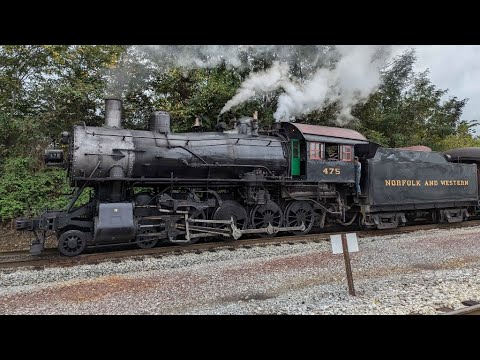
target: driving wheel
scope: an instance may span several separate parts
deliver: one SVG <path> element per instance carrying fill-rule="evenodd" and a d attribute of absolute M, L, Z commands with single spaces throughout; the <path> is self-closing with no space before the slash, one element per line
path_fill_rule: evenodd
<path fill-rule="evenodd" d="M 280 207 L 276 203 L 272 201 L 268 201 L 265 205 L 258 205 L 254 207 L 251 213 L 250 220 L 251 227 L 255 229 L 266 228 L 270 225 L 274 227 L 281 227 L 283 222 L 283 213 Z M 261 233 L 259 235 L 262 237 L 266 237 L 275 236 L 275 234 Z"/>
<path fill-rule="evenodd" d="M 290 227 L 294 227 L 301 226 L 303 222 L 305 226 L 305 231 L 291 231 L 292 234 L 299 235 L 304 235 L 309 233 L 313 227 L 315 219 L 315 213 L 313 208 L 310 202 L 304 201 L 294 201 L 289 204 L 285 210 L 285 219 L 286 223 L 285 226 Z"/>

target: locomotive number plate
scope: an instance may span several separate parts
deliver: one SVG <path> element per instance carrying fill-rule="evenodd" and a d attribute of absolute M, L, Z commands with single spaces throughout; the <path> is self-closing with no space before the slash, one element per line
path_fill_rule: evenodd
<path fill-rule="evenodd" d="M 340 175 L 341 174 L 340 169 L 341 168 L 325 168 L 322 172 L 327 175 L 332 174 L 336 175 Z"/>

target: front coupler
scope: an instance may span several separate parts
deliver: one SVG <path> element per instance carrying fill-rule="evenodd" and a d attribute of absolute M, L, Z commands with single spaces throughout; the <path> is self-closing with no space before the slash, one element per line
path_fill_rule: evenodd
<path fill-rule="evenodd" d="M 57 216 L 58 212 L 54 212 L 50 213 L 43 213 L 40 217 L 36 218 L 21 218 L 15 219 L 15 229 L 19 231 L 30 231 L 34 233 L 34 238 L 31 244 L 30 253 L 33 255 L 38 255 L 44 250 L 44 246 L 46 237 L 46 232 L 49 230 L 56 230 L 56 224 Z"/>

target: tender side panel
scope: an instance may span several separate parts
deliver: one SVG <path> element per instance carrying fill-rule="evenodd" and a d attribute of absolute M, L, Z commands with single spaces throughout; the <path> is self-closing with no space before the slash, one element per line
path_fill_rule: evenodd
<path fill-rule="evenodd" d="M 398 153 L 398 157 L 393 151 L 388 154 L 382 154 L 368 161 L 368 184 L 367 195 L 369 204 L 377 206 L 383 205 L 432 204 L 437 204 L 457 202 L 469 202 L 476 203 L 478 198 L 477 173 L 477 165 L 469 164 L 459 164 L 449 163 L 438 157 L 439 153 L 431 153 L 435 156 L 412 154 L 406 154 Z"/>

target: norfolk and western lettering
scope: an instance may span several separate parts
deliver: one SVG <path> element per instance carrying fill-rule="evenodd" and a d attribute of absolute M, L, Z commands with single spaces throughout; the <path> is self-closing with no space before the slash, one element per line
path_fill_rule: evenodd
<path fill-rule="evenodd" d="M 408 180 L 404 179 L 402 180 L 385 180 L 385 186 L 394 186 L 398 187 L 405 186 L 435 186 L 469 186 L 469 180 Z"/>

